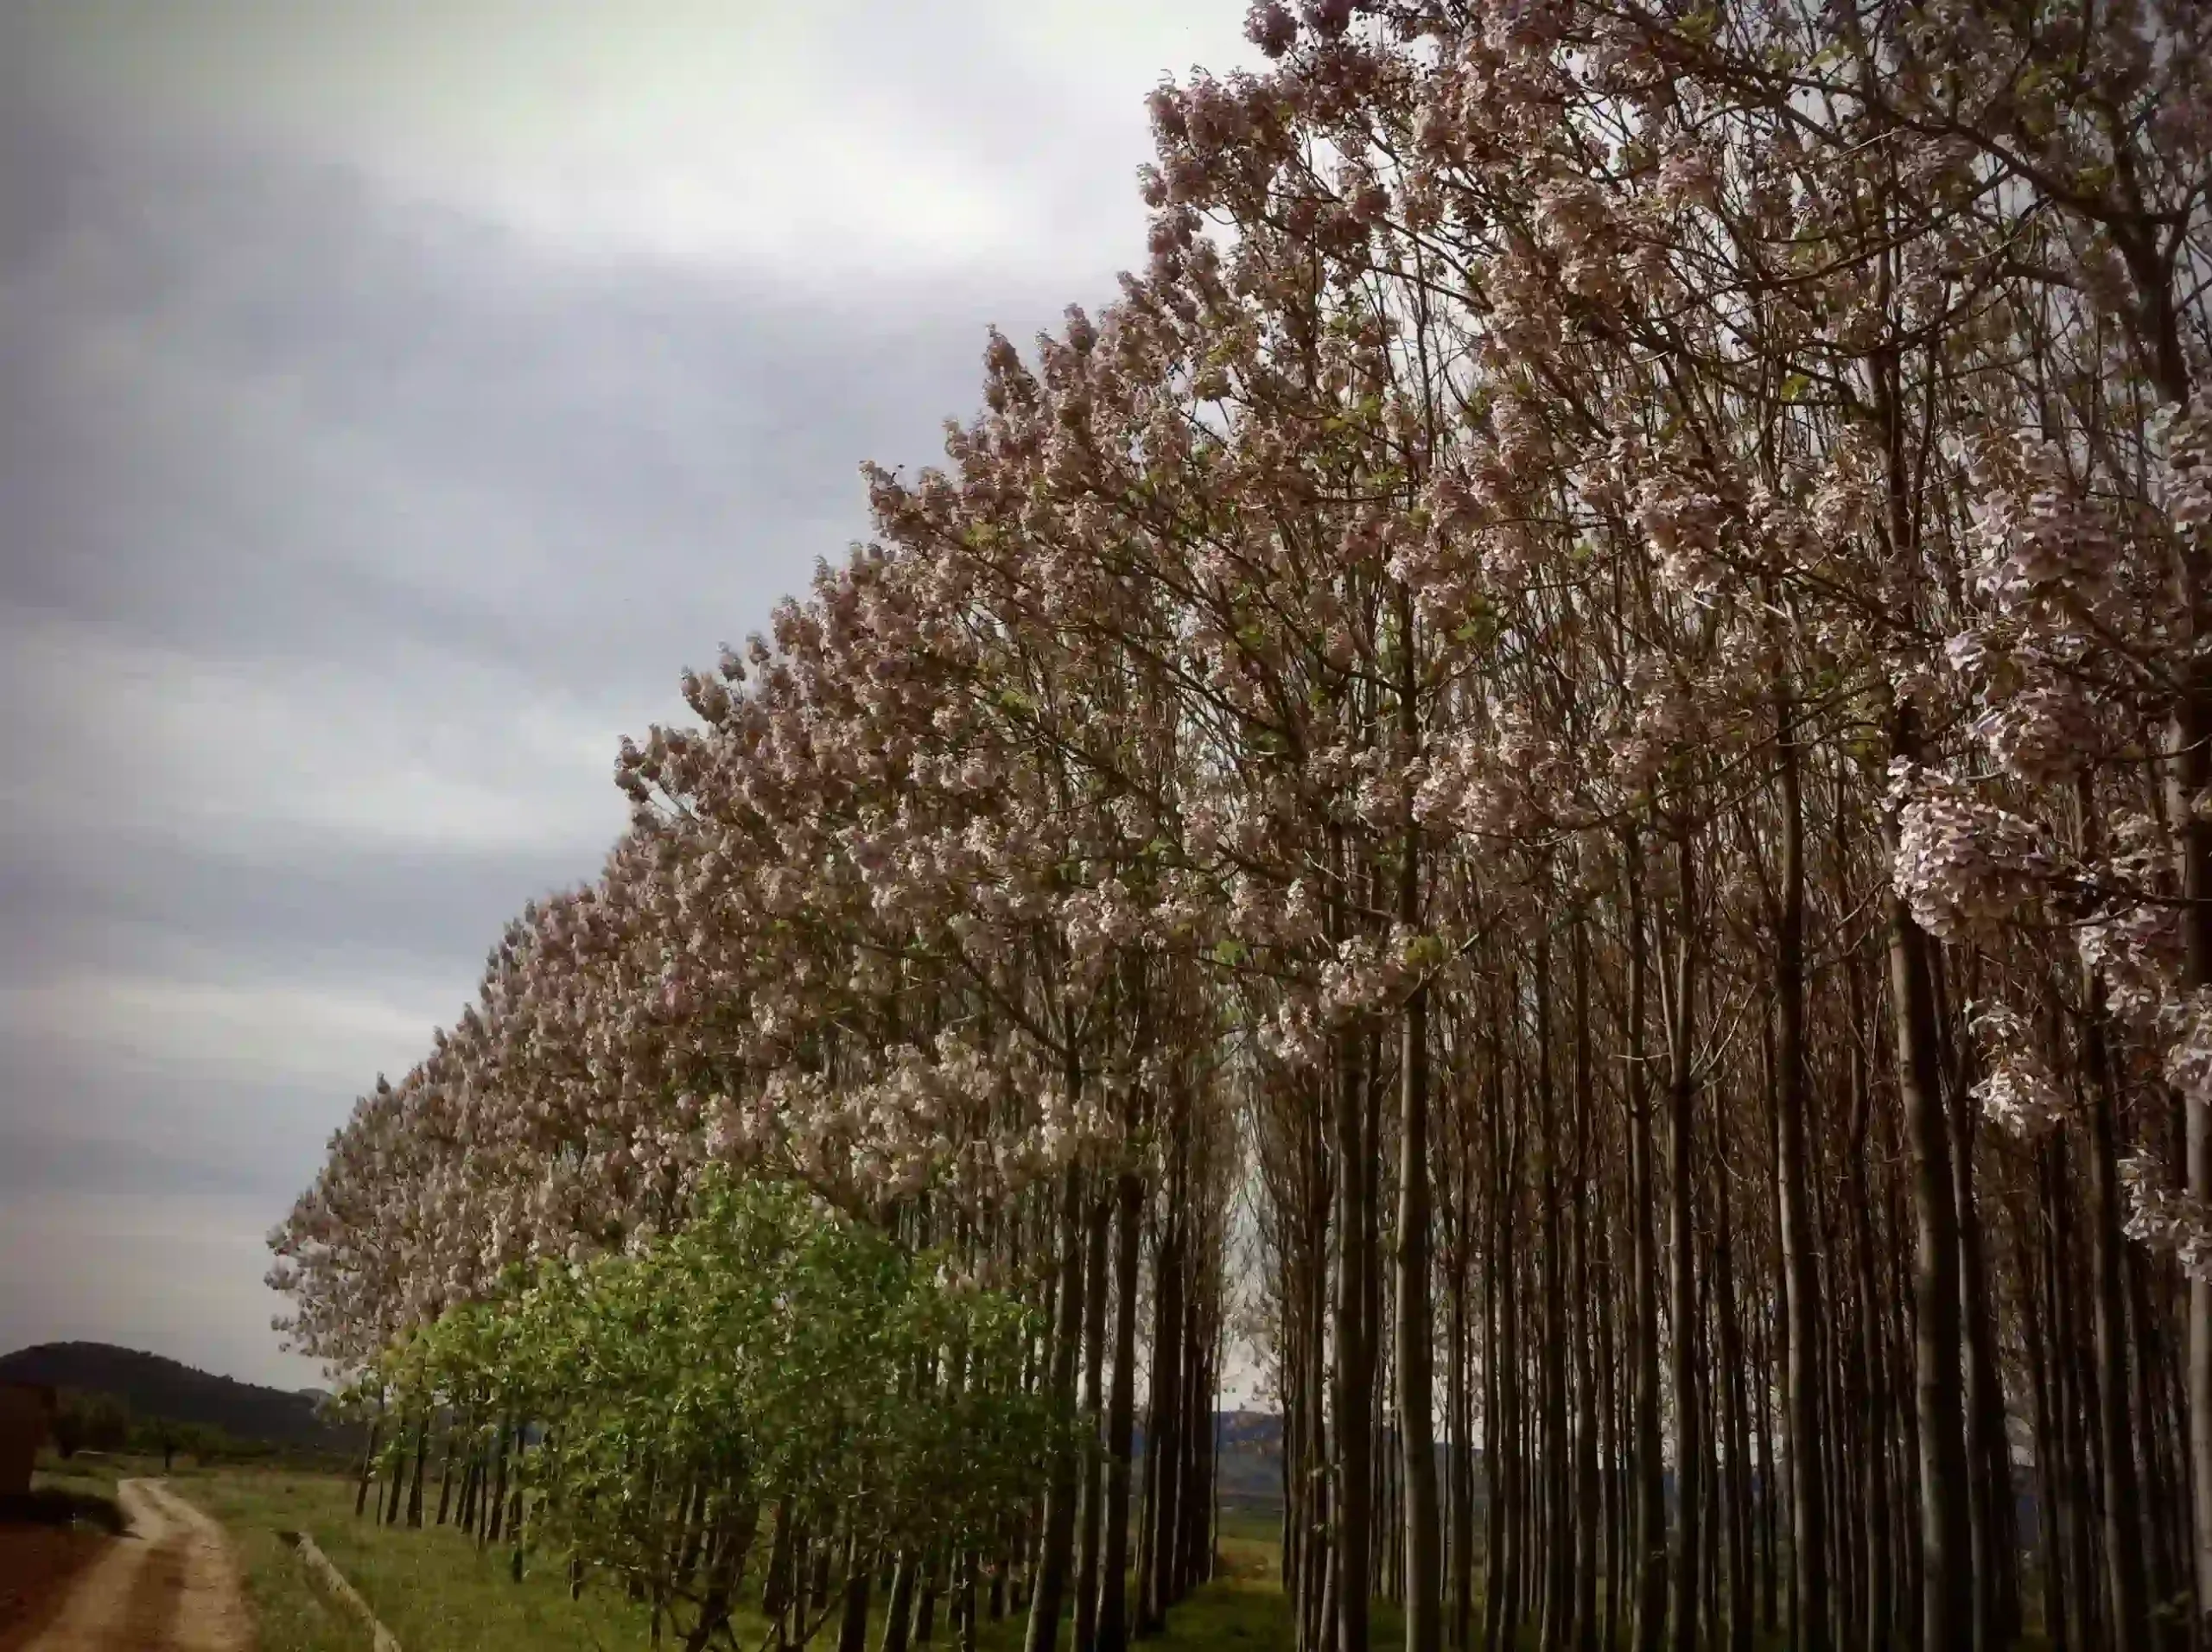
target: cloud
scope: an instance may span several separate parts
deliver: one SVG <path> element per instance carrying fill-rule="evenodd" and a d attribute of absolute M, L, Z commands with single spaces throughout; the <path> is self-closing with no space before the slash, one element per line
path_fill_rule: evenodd
<path fill-rule="evenodd" d="M 66 1339 L 114 1341 L 159 1352 L 198 1367 L 284 1388 L 310 1386 L 319 1373 L 313 1362 L 283 1353 L 269 1322 L 283 1309 L 283 1300 L 259 1282 L 268 1263 L 258 1202 L 223 1194 L 78 1187 L 24 1195 L 12 1191 L 0 1210 L 0 1347 Z"/>
<path fill-rule="evenodd" d="M 260 1236 L 307 1179 L 357 1092 L 415 1060 L 472 993 L 486 949 L 526 899 L 591 877 L 624 817 L 609 772 L 617 737 L 683 713 L 676 673 L 744 635 L 868 526 L 856 462 L 930 461 L 944 414 L 971 408 L 986 324 L 1019 337 L 1112 295 L 1115 267 L 1142 257 L 1131 170 L 1147 152 L 1141 95 L 1162 68 L 1232 57 L 1239 9 L 1149 0 L 1116 11 L 1060 3 L 559 6 L 467 0 L 433 8 L 23 0 L 0 10 L 0 1154 L 7 1158 L 0 1339 L 98 1335 L 249 1374 L 272 1369 Z"/>
<path fill-rule="evenodd" d="M 396 1042 L 424 1039 L 429 1029 L 423 1013 L 365 993 L 342 995 L 272 981 L 245 986 L 168 979 L 93 975 L 61 979 L 0 995 L 0 1028 L 20 1039 L 40 1032 L 65 1047 L 97 1047 L 121 1060 L 188 1064 L 234 1077 L 273 1073 L 327 1088 L 341 1088 L 372 1067 Z"/>
<path fill-rule="evenodd" d="M 146 7 L 124 0 L 48 0 L 23 8 L 22 33 L 56 85 L 149 121 L 221 130 L 264 149 L 346 162 L 403 199 L 447 204 L 579 259 L 734 269 L 880 295 L 886 281 L 988 266 L 1019 276 L 1084 272 L 1129 254 L 1141 218 L 1128 182 L 1147 145 L 1141 93 L 1165 70 L 1249 60 L 1237 5 L 1128 0 L 1110 18 L 1075 0 L 1007 0 L 925 7 L 854 0 L 777 7 L 681 0 L 618 9 L 513 0 L 454 0 L 435 8 L 284 5 L 275 0 L 199 0 L 190 7 Z"/>

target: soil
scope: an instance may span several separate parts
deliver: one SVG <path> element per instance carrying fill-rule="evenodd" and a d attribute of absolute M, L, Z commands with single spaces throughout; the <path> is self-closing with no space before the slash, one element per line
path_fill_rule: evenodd
<path fill-rule="evenodd" d="M 26 1643 L 33 1628 L 50 1617 L 74 1578 L 118 1541 L 95 1530 L 11 1521 L 0 1525 L 0 1652 L 16 1652 Z"/>
<path fill-rule="evenodd" d="M 252 1652 L 254 1636 L 232 1553 L 220 1526 L 160 1480 L 125 1479 L 118 1484 L 117 1501 L 129 1525 L 124 1535 L 112 1539 L 10 1527 L 0 1539 L 0 1592 L 20 1585 L 23 1607 L 12 1619 L 0 1615 L 0 1652 Z"/>

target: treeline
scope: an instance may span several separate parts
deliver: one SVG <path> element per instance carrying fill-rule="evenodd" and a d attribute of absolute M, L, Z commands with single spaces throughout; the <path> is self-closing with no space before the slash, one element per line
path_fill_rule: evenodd
<path fill-rule="evenodd" d="M 878 535 L 685 693 L 699 721 L 622 750 L 633 823 L 594 886 L 532 906 L 493 953 L 480 996 L 416 1071 L 365 1097 L 277 1242 L 303 1345 L 358 1363 L 467 1302 L 502 1299 L 511 1267 L 638 1248 L 685 1227 L 709 1164 L 815 1195 L 1038 1309 L 1022 1382 L 1096 1439 L 1058 1452 L 984 1561 L 1029 1583 L 1031 1652 L 1050 1652 L 1071 1593 L 1080 1652 L 1116 1652 L 1205 1573 L 1211 1402 L 1233 1342 L 1255 1350 L 1286 1418 L 1284 1571 L 1303 1651 L 1364 1652 L 1376 1596 L 1402 1601 L 1408 1647 L 1841 1648 L 2198 1648 L 2212 1602 L 2212 11 L 2188 4 L 1649 6 L 1635 0 L 1262 3 L 1249 22 L 1270 69 L 1158 92 L 1149 262 L 1105 315 L 986 356 L 985 413 L 949 431 L 944 468 L 868 475 Z"/>
<path fill-rule="evenodd" d="M 63 1389 L 59 1392 L 48 1433 L 55 1452 L 66 1461 L 81 1452 L 161 1455 L 166 1461 L 181 1454 L 201 1463 L 301 1462 L 343 1461 L 293 1446 L 239 1437 L 215 1425 L 138 1414 L 121 1397 L 102 1393 Z"/>

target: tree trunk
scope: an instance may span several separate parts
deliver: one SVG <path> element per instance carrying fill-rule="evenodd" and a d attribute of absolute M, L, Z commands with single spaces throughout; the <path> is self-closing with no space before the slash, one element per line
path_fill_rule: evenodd
<path fill-rule="evenodd" d="M 1408 1652 L 1441 1652 L 1441 1552 L 1434 1457 L 1433 1341 L 1433 1312 L 1431 1296 L 1427 988 L 1421 985 L 1409 995 L 1402 1017 L 1400 1186 L 1398 1191 L 1395 1354 L 1398 1419 L 1402 1452 L 1405 1515 L 1405 1645 Z M 1419 921 L 1416 833 L 1408 829 L 1400 894 L 1400 919 L 1411 928 Z"/>
<path fill-rule="evenodd" d="M 418 1529 L 423 1526 L 423 1481 L 427 1458 L 429 1421 L 427 1416 L 419 1423 L 407 1503 L 407 1523 L 410 1528 Z"/>
<path fill-rule="evenodd" d="M 365 1513 L 367 1495 L 374 1473 L 377 1458 L 376 1453 L 380 1437 L 382 1405 L 380 1401 L 378 1418 L 372 1420 L 367 1436 L 358 1478 L 354 1511 L 358 1519 Z"/>
<path fill-rule="evenodd" d="M 1337 1282 L 1334 1424 L 1338 1436 L 1337 1530 L 1337 1652 L 1369 1652 L 1371 1452 L 1374 1390 L 1366 1324 L 1367 1283 L 1370 1268 L 1366 1236 L 1370 1230 L 1367 1168 L 1366 1081 L 1355 1052 L 1360 1042 L 1355 1035 L 1341 1037 L 1336 1100 L 1337 1158 L 1340 1201 L 1340 1256 Z"/>
<path fill-rule="evenodd" d="M 1828 1645 L 1828 1581 L 1815 1350 L 1818 1290 L 1815 1277 L 1815 1243 L 1807 1209 L 1811 1192 L 1805 1126 L 1808 1087 L 1804 1035 L 1804 851 L 1798 746 L 1794 702 L 1787 678 L 1777 675 L 1776 688 L 1778 755 L 1783 803 L 1781 897 L 1777 955 L 1777 1177 L 1785 1307 L 1788 1323 L 1786 1382 L 1791 1508 L 1792 1618 L 1802 1652 L 1827 1652 Z"/>
<path fill-rule="evenodd" d="M 1104 1536 L 1101 1562 L 1096 1640 L 1096 1652 L 1125 1652 L 1128 1636 L 1127 1574 L 1131 1504 L 1131 1460 L 1134 1430 L 1135 1380 L 1142 1187 L 1135 1172 L 1123 1171 L 1117 1179 L 1115 1213 L 1116 1278 L 1115 1351 L 1106 1424 Z"/>
<path fill-rule="evenodd" d="M 1644 1037 L 1647 965 L 1642 897 L 1640 842 L 1632 826 L 1624 839 L 1628 914 L 1628 1084 L 1631 1153 L 1635 1369 L 1633 1445 L 1636 1541 L 1634 1645 L 1637 1652 L 1659 1652 L 1665 1625 L 1668 1547 L 1663 1458 L 1662 1452 L 1658 1251 L 1655 1217 L 1656 1162 Z"/>
<path fill-rule="evenodd" d="M 847 1567 L 836 1652 L 865 1652 L 873 1569 L 869 1557 L 861 1551 L 856 1533 L 849 1533 L 846 1546 Z"/>
<path fill-rule="evenodd" d="M 1673 1374 L 1676 1423 L 1678 1519 L 1671 1579 L 1673 1652 L 1698 1652 L 1700 1568 L 1702 1560 L 1700 1484 L 1705 1467 L 1696 1376 L 1699 1343 L 1695 1258 L 1697 1243 L 1692 1219 L 1694 1102 L 1695 872 L 1692 833 L 1684 824 L 1677 839 L 1680 915 L 1670 1045 L 1669 1129 L 1673 1308 Z"/>
<path fill-rule="evenodd" d="M 912 1607 L 918 1558 L 912 1550 L 902 1551 L 898 1557 L 886 1609 L 879 1645 L 880 1652 L 906 1652 L 910 1642 Z"/>
<path fill-rule="evenodd" d="M 2089 1013 L 2083 1021 L 2083 1058 L 2090 1108 L 2091 1166 L 2095 1204 L 2093 1251 L 2093 1318 L 2098 1392 L 2097 1432 L 2106 1473 L 2102 1511 L 2107 1605 L 2121 1645 L 2149 1646 L 2148 1603 L 2133 1435 L 2128 1414 L 2127 1363 L 2121 1294 L 2122 1196 L 2118 1177 L 2110 1059 L 2103 1029 L 2101 994 L 2093 976 L 2086 982 Z"/>
<path fill-rule="evenodd" d="M 1138 1561 L 1138 1632 L 1143 1636 L 1163 1630 L 1170 1594 L 1168 1585 L 1174 1561 L 1173 1538 L 1179 1487 L 1179 1409 L 1183 1270 L 1179 1256 L 1180 1203 L 1171 1197 L 1169 1215 L 1156 1244 L 1154 1267 L 1154 1314 L 1150 1404 L 1147 1408 L 1144 1523 Z"/>
<path fill-rule="evenodd" d="M 1080 1467 L 1082 1482 L 1076 1580 L 1074 1652 L 1091 1652 L 1096 1638 L 1098 1598 L 1099 1548 L 1103 1496 L 1104 1458 L 1099 1448 L 1107 1291 L 1106 1258 L 1112 1210 L 1111 1202 L 1102 1197 L 1095 1199 L 1088 1217 L 1086 1232 L 1083 1395 L 1084 1455 Z"/>
<path fill-rule="evenodd" d="M 1043 1544 L 1025 1641 L 1026 1652 L 1053 1652 L 1064 1604 L 1074 1532 L 1077 1466 L 1071 1449 L 1054 1453 L 1046 1490 Z M 1079 1171 L 1071 1163 L 1063 1173 L 1059 1241 L 1063 1264 L 1049 1378 L 1052 1403 L 1061 1411 L 1072 1410 L 1082 1319 L 1084 1229 Z"/>
<path fill-rule="evenodd" d="M 1889 951 L 1897 1064 L 1911 1168 L 1910 1189 L 1916 1234 L 1913 1289 L 1923 1637 L 1924 1652 L 1972 1644 L 1973 1586 L 1964 1430 L 1957 1213 L 1954 1201 L 1951 1134 L 1942 1091 L 1929 939 L 1900 896 L 1889 894 Z"/>
<path fill-rule="evenodd" d="M 1571 1641 L 1577 1652 L 1597 1652 L 1599 1642 L 1598 1604 L 1601 1522 L 1599 1422 L 1594 1405 L 1598 1387 L 1593 1364 L 1591 1183 L 1593 1179 L 1591 1153 L 1592 1085 L 1587 944 L 1583 913 L 1578 905 L 1570 929 L 1572 997 L 1573 1197 L 1571 1213 L 1574 1312 L 1571 1369 L 1577 1395 L 1573 1412 L 1572 1515 L 1568 1529 L 1574 1543 Z"/>
<path fill-rule="evenodd" d="M 1753 1630 L 1752 1547 L 1747 1463 L 1748 1424 L 1743 1395 L 1744 1361 L 1734 1268 L 1731 1204 L 1724 1173 L 1716 1162 L 1715 1204 L 1718 1229 L 1713 1260 L 1713 1289 L 1715 1300 L 1719 1368 L 1714 1382 L 1716 1407 L 1726 1449 L 1718 1484 L 1726 1554 L 1728 1644 L 1732 1652 L 1751 1652 Z"/>

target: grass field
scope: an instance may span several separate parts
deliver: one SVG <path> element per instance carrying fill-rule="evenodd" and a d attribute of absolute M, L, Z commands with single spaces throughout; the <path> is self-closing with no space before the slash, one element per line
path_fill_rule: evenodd
<path fill-rule="evenodd" d="M 451 1528 L 385 1527 L 353 1514 L 353 1486 L 347 1477 L 262 1467 L 204 1467 L 181 1458 L 169 1476 L 182 1494 L 223 1522 L 233 1537 L 264 1652 L 371 1652 L 369 1634 L 347 1608 L 321 1592 L 280 1533 L 308 1532 L 408 1652 L 639 1652 L 652 1646 L 650 1610 L 612 1585 L 590 1585 L 574 1601 L 557 1561 L 533 1564 L 519 1584 L 511 1579 L 505 1548 L 479 1554 L 473 1541 Z M 1263 1510 L 1225 1510 L 1221 1523 L 1222 1575 L 1173 1611 L 1168 1634 L 1142 1644 L 1151 1652 L 1274 1652 L 1293 1644 L 1288 1601 L 1279 1586 L 1279 1520 Z M 111 1492 L 117 1477 L 161 1473 L 160 1461 L 116 1458 L 48 1466 L 40 1484 L 92 1502 Z M 1020 1652 L 1025 1618 L 1019 1612 L 982 1628 L 979 1652 Z M 1403 1626 L 1395 1608 L 1378 1598 L 1372 1611 L 1372 1644 L 1380 1649 L 1400 1646 Z M 744 1643 L 759 1649 L 768 1637 L 768 1624 L 749 1612 L 738 1619 Z M 835 1612 L 812 1642 L 818 1652 L 835 1648 Z M 941 1611 L 933 1652 L 950 1652 L 955 1644 Z M 880 1593 L 868 1645 L 880 1644 Z M 1531 1624 L 1522 1644 L 1538 1644 Z"/>
<path fill-rule="evenodd" d="M 353 1514 L 353 1487 L 348 1477 L 263 1467 L 205 1467 L 181 1458 L 169 1475 L 180 1492 L 221 1521 L 232 1535 L 264 1652 L 371 1652 L 369 1634 L 347 1608 L 322 1593 L 280 1534 L 310 1533 L 408 1652 L 641 1652 L 652 1645 L 650 1610 L 612 1585 L 590 1585 L 574 1601 L 557 1561 L 533 1564 L 519 1584 L 511 1579 L 504 1547 L 480 1554 L 473 1541 L 451 1528 L 385 1527 Z M 1157 1652 L 1274 1652 L 1293 1643 L 1288 1601 L 1278 1585 L 1279 1521 L 1265 1511 L 1226 1510 L 1220 1523 L 1223 1575 L 1173 1611 L 1168 1634 L 1142 1644 Z M 96 1504 L 124 1475 L 159 1475 L 160 1461 L 113 1458 L 46 1466 L 38 1484 Z M 1020 1613 L 982 1627 L 980 1652 L 1019 1652 L 1025 1624 Z M 1379 1598 L 1373 1608 L 1372 1644 L 1396 1648 L 1403 1630 L 1396 1610 Z M 761 1646 L 769 1626 L 755 1614 L 741 1614 L 740 1630 L 747 1646 Z M 950 1652 L 955 1644 L 941 1611 L 934 1652 Z M 812 1643 L 823 1652 L 835 1647 L 835 1614 Z M 880 1645 L 880 1611 L 871 1626 L 869 1646 Z M 1532 1625 L 1523 1644 L 1537 1644 Z"/>
<path fill-rule="evenodd" d="M 232 1536 L 259 1630 L 261 1652 L 370 1652 L 370 1636 L 351 1612 L 316 1586 L 280 1533 L 307 1531 L 365 1599 L 406 1652 L 626 1652 L 651 1646 L 651 1611 L 613 1586 L 588 1586 L 573 1601 L 558 1563 L 533 1565 L 520 1583 L 512 1581 L 504 1547 L 480 1554 L 472 1541 L 451 1528 L 383 1527 L 353 1513 L 353 1486 L 341 1477 L 261 1467 L 202 1467 L 181 1458 L 168 1476 L 181 1493 L 222 1522 Z M 1168 1635 L 1145 1643 L 1163 1652 L 1287 1647 L 1291 1635 L 1287 1604 L 1275 1583 L 1276 1526 L 1273 1517 L 1232 1515 L 1223 1522 L 1224 1576 L 1174 1610 Z M 119 1477 L 160 1474 L 160 1461 L 116 1458 L 46 1465 L 40 1484 L 90 1497 L 110 1493 Z M 1024 1617 L 982 1625 L 980 1652 L 1019 1652 Z M 769 1626 L 756 1616 L 741 1615 L 740 1630 L 747 1645 L 761 1645 Z M 941 1606 L 935 1646 L 941 1652 L 954 1646 Z M 813 1645 L 835 1646 L 835 1613 Z M 1395 1639 L 1395 1622 L 1376 1626 L 1378 1645 Z M 880 1612 L 871 1626 L 870 1647 L 880 1641 Z"/>

